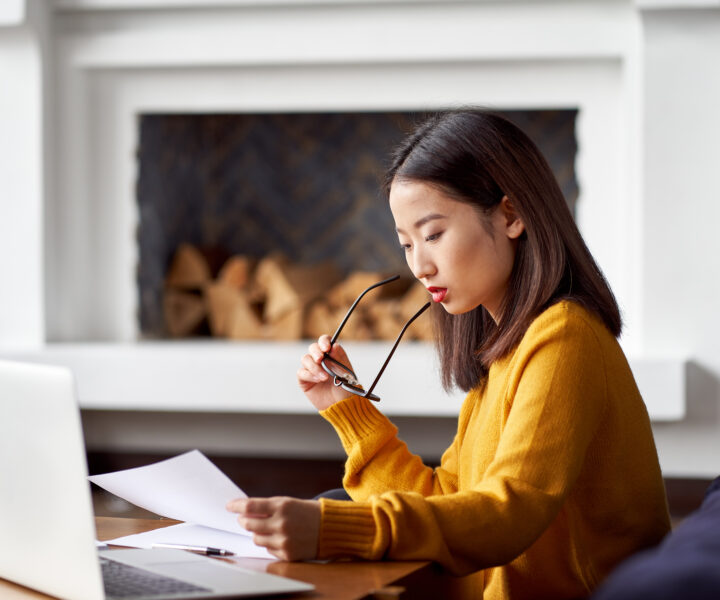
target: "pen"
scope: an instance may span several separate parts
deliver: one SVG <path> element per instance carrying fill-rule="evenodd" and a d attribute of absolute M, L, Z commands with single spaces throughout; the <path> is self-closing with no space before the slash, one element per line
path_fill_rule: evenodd
<path fill-rule="evenodd" d="M 234 553 L 228 550 L 212 547 L 199 546 L 165 543 L 156 543 L 151 546 L 154 548 L 164 548 L 184 550 L 210 556 L 234 556 Z"/>

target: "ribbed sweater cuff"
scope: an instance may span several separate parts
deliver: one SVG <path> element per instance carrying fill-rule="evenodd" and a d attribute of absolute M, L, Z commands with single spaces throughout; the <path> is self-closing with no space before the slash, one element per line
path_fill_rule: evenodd
<path fill-rule="evenodd" d="M 375 559 L 380 557 L 373 556 L 373 542 L 375 538 L 375 525 L 371 505 L 367 502 L 355 502 L 320 499 L 322 515 L 318 551 L 318 559 L 324 559 L 351 556 L 367 559 Z"/>
<path fill-rule="evenodd" d="M 384 430 L 394 427 L 390 421 L 379 411 L 375 407 L 371 401 L 363 397 L 352 395 L 341 401 L 334 404 L 318 413 L 333 425 L 346 451 L 356 442 Z"/>

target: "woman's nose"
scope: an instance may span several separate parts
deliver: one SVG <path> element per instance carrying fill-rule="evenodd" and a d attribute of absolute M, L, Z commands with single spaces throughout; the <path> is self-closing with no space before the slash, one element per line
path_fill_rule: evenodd
<path fill-rule="evenodd" d="M 428 253 L 421 250 L 416 249 L 413 255 L 410 267 L 416 279 L 421 280 L 434 274 L 436 269 Z"/>

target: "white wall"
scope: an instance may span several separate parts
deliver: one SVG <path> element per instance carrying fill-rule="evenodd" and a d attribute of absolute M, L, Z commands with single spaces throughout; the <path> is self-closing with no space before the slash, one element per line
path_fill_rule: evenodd
<path fill-rule="evenodd" d="M 647 11 L 644 20 L 645 54 L 644 100 L 645 162 L 644 224 L 645 228 L 643 329 L 646 350 L 660 354 L 676 352 L 694 361 L 688 372 L 688 417 L 680 424 L 654 426 L 665 471 L 686 474 L 720 474 L 720 235 L 717 230 L 720 223 L 720 8 L 711 9 L 659 10 Z"/>
<path fill-rule="evenodd" d="M 31 18 L 26 14 L 24 1 L 9 0 L 0 7 L 0 241 L 0 348 L 37 347 L 44 343 L 43 248 L 44 116 L 43 94 L 44 90 L 43 56 L 43 43 L 38 39 L 43 33 L 43 24 L 25 22 Z"/>

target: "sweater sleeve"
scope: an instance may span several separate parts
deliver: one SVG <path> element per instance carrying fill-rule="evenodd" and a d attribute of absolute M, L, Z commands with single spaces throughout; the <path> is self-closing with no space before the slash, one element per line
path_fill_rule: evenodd
<path fill-rule="evenodd" d="M 440 466 L 434 469 L 425 465 L 420 457 L 410 452 L 406 444 L 397 437 L 398 429 L 368 400 L 358 396 L 351 396 L 319 413 L 331 423 L 337 432 L 347 456 L 343 486 L 350 496 L 357 501 L 366 500 L 373 496 L 390 491 L 412 491 L 424 496 L 449 494 L 457 491 L 457 436 L 451 445 L 443 454 Z"/>
<path fill-rule="evenodd" d="M 370 559 L 429 559 L 440 563 L 454 573 L 461 574 L 509 562 L 530 546 L 557 516 L 583 465 L 585 454 L 602 415 L 606 398 L 606 375 L 601 346 L 589 324 L 579 320 L 533 324 L 514 357 L 502 400 L 505 422 L 495 457 L 473 488 L 447 495 L 426 497 L 414 492 L 389 492 L 353 507 L 372 521 L 372 528 L 346 528 L 342 516 L 348 508 L 341 502 L 323 501 L 320 552 L 324 557 L 351 554 Z M 360 538 L 364 539 L 365 552 L 356 554 Z"/>

